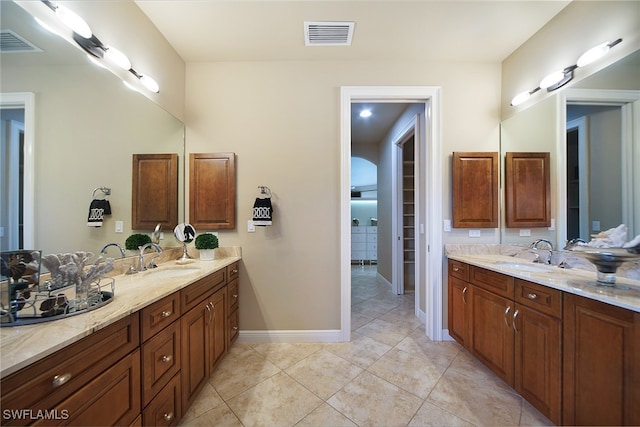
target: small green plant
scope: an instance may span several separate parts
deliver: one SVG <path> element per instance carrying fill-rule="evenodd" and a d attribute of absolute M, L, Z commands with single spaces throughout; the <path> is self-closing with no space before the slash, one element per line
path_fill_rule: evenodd
<path fill-rule="evenodd" d="M 217 238 L 214 234 L 208 233 L 204 233 L 198 235 L 195 240 L 195 245 L 196 249 L 213 249 L 218 248 L 219 243 Z"/>
<path fill-rule="evenodd" d="M 151 236 L 144 234 L 137 233 L 139 234 L 133 234 L 128 237 L 125 242 L 125 249 L 130 250 L 138 250 L 139 247 L 144 245 L 147 243 L 151 243 Z"/>

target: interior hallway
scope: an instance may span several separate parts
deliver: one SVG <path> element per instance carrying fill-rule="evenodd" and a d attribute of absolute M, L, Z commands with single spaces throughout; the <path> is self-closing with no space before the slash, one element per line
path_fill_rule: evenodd
<path fill-rule="evenodd" d="M 352 341 L 348 343 L 313 343 L 235 344 L 222 362 L 197 400 L 181 422 L 183 426 L 476 426 L 553 425 L 548 420 L 455 342 L 432 343 L 424 336 L 424 327 L 414 315 L 414 294 L 395 296 L 384 283 L 376 278 L 375 266 L 352 266 Z"/>

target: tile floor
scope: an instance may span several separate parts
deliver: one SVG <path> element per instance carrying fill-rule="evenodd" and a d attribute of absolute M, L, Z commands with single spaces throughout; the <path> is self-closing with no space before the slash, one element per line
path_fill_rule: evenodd
<path fill-rule="evenodd" d="M 183 426 L 409 426 L 484 426 L 553 425 L 545 417 L 454 342 L 431 342 L 424 334 L 424 327 L 414 315 L 414 295 L 395 296 L 376 276 L 376 266 L 354 266 L 352 272 L 352 341 L 348 343 L 313 343 L 235 344 L 181 422 Z"/>

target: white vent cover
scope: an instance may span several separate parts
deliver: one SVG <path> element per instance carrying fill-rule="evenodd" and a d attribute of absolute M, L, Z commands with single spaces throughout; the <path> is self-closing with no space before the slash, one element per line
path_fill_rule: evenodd
<path fill-rule="evenodd" d="M 0 30 L 0 52 L 4 53 L 31 52 L 41 52 L 41 50 L 33 44 L 29 42 L 14 32 L 10 30 Z"/>
<path fill-rule="evenodd" d="M 338 22 L 316 21 L 304 21 L 305 45 L 310 46 L 351 46 L 355 22 Z"/>

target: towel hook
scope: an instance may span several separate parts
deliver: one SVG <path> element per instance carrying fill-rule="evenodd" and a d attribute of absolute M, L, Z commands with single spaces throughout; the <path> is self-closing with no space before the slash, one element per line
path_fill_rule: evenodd
<path fill-rule="evenodd" d="M 272 196 L 271 191 L 268 186 L 258 186 L 261 195 L 266 195 L 269 199 Z"/>
<path fill-rule="evenodd" d="M 105 187 L 98 187 L 93 190 L 92 198 L 96 198 L 95 197 L 96 192 L 100 191 L 101 192 L 106 196 L 110 195 L 111 193 L 111 188 Z"/>

